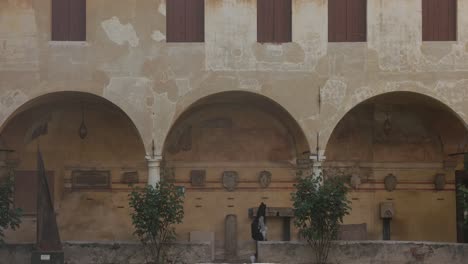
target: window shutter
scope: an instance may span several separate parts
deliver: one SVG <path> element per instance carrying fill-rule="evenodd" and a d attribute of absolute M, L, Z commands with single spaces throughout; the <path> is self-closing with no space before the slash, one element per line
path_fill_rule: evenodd
<path fill-rule="evenodd" d="M 186 0 L 166 0 L 166 19 L 167 23 L 166 28 L 167 42 L 184 42 L 186 38 Z"/>
<path fill-rule="evenodd" d="M 347 13 L 346 17 L 347 29 L 346 28 L 347 34 L 347 41 L 356 42 L 362 41 L 366 41 L 367 21 L 366 17 L 367 13 L 366 0 L 347 0 Z"/>
<path fill-rule="evenodd" d="M 442 20 L 445 21 L 445 27 L 439 29 L 440 31 L 438 32 L 444 32 L 446 36 L 442 36 L 443 39 L 455 41 L 456 40 L 457 20 L 457 1 L 455 0 L 449 0 L 445 1 L 442 1 L 443 7 L 441 8 L 443 16 Z"/>
<path fill-rule="evenodd" d="M 456 21 L 457 17 L 457 9 L 456 0 L 422 0 L 422 31 L 423 41 L 456 41 L 456 33 L 457 25 Z"/>
<path fill-rule="evenodd" d="M 257 41 L 261 43 L 274 42 L 274 0 L 257 0 Z"/>
<path fill-rule="evenodd" d="M 204 0 L 185 0 L 186 2 L 186 41 L 191 42 L 204 42 L 204 21 L 205 11 Z"/>
<path fill-rule="evenodd" d="M 347 0 L 328 0 L 328 16 L 329 42 L 342 42 L 347 41 Z"/>
<path fill-rule="evenodd" d="M 69 0 L 52 0 L 52 30 L 51 39 L 55 41 L 64 41 L 69 40 L 69 20 L 70 4 Z"/>
<path fill-rule="evenodd" d="M 274 42 L 279 43 L 292 42 L 292 4 L 291 0 L 270 0 L 274 2 Z"/>
<path fill-rule="evenodd" d="M 69 15 L 70 13 L 69 22 L 69 28 L 70 26 L 69 35 L 69 41 L 86 41 L 86 0 L 70 0 L 70 8 Z"/>
<path fill-rule="evenodd" d="M 430 19 L 432 16 L 430 7 L 432 3 L 432 0 L 422 0 L 422 30 L 423 40 L 429 40 L 434 39 L 434 26 L 432 22 L 435 21 Z"/>

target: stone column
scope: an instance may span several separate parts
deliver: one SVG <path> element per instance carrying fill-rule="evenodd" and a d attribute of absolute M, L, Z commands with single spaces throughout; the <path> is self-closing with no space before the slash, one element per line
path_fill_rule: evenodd
<path fill-rule="evenodd" d="M 160 173 L 161 171 L 160 164 L 161 166 L 162 156 L 157 155 L 159 156 L 147 156 L 146 159 L 148 163 L 148 185 L 150 185 L 155 186 L 160 180 Z"/>
<path fill-rule="evenodd" d="M 323 176 L 323 171 L 322 164 L 325 160 L 326 157 L 320 154 L 318 158 L 317 155 L 311 155 L 310 158 L 312 162 L 312 175 L 316 176 L 315 177 L 319 176 Z"/>

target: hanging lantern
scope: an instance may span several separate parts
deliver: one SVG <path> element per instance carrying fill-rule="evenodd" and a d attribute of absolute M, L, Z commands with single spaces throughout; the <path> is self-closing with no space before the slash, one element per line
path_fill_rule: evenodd
<path fill-rule="evenodd" d="M 88 132 L 87 128 L 85 124 L 84 115 L 84 105 L 82 102 L 82 120 L 79 130 L 79 135 L 82 140 L 84 140 L 87 136 Z"/>

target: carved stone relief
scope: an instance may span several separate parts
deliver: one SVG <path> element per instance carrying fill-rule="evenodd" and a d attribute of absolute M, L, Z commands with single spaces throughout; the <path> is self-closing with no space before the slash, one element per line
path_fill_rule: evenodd
<path fill-rule="evenodd" d="M 223 186 L 229 191 L 234 191 L 238 184 L 238 173 L 235 171 L 224 171 L 222 177 Z"/>
<path fill-rule="evenodd" d="M 205 186 L 206 178 L 206 171 L 204 170 L 192 170 L 190 173 L 191 182 L 192 186 L 201 187 Z"/>
<path fill-rule="evenodd" d="M 396 189 L 397 183 L 397 177 L 392 174 L 387 175 L 384 180 L 385 189 L 390 192 Z"/>
<path fill-rule="evenodd" d="M 271 172 L 267 171 L 261 171 L 259 174 L 259 181 L 260 185 L 262 188 L 266 188 L 271 184 L 272 176 Z"/>

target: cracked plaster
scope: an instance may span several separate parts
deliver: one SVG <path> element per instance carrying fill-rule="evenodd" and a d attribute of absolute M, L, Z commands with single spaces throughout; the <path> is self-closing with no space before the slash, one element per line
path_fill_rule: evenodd
<path fill-rule="evenodd" d="M 242 90 L 266 95 L 287 109 L 305 132 L 311 148 L 315 147 L 316 132 L 321 132 L 320 145 L 325 145 L 336 124 L 352 108 L 368 98 L 391 91 L 412 91 L 436 98 L 448 106 L 467 122 L 466 76 L 468 69 L 468 17 L 458 15 L 458 41 L 435 43 L 421 41 L 420 0 L 368 1 L 368 41 L 364 43 L 327 43 L 327 0 L 293 0 L 293 42 L 281 45 L 264 45 L 256 43 L 256 1 L 206 0 L 205 5 L 206 24 L 205 31 L 205 43 L 165 43 L 165 0 L 147 2 L 129 1 L 124 4 L 116 3 L 107 0 L 99 4 L 91 3 L 88 15 L 88 44 L 82 47 L 48 45 L 50 21 L 47 4 L 37 2 L 31 4 L 18 0 L 12 0 L 0 5 L 0 58 L 1 90 L 5 95 L 21 90 L 22 100 L 34 98 L 37 94 L 65 90 L 75 90 L 101 95 L 117 103 L 135 122 L 148 149 L 153 138 L 161 147 L 167 132 L 177 117 L 196 100 L 221 91 Z M 153 23 L 146 23 L 139 13 L 145 14 L 152 5 L 157 15 Z M 458 13 L 463 14 L 468 11 L 468 0 L 458 0 Z M 4 121 L 15 109 L 1 105 L 1 115 Z M 322 106 L 318 108 L 318 90 L 321 86 Z M 107 5 L 113 6 L 110 10 L 102 10 Z"/>

